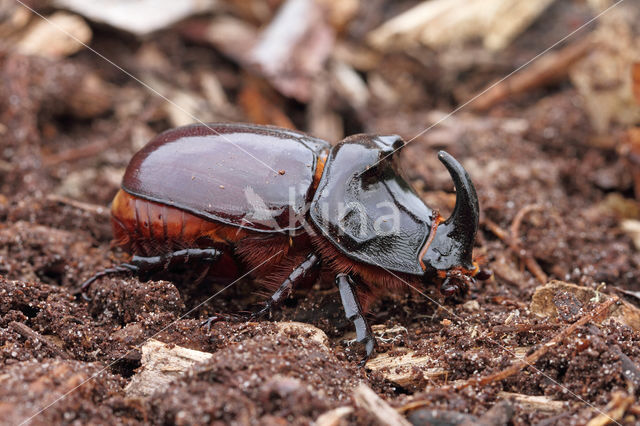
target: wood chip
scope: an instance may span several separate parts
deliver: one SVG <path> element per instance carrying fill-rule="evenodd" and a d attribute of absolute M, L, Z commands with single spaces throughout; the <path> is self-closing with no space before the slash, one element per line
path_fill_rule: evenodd
<path fill-rule="evenodd" d="M 401 386 L 405 386 L 416 383 L 421 380 L 435 378 L 446 374 L 446 370 L 439 367 L 433 367 L 434 361 L 428 356 L 416 356 L 414 352 L 410 351 L 400 355 L 395 354 L 391 355 L 386 353 L 381 354 L 367 361 L 365 368 L 380 373 L 388 380 Z M 416 371 L 420 372 L 416 378 Z"/>
<path fill-rule="evenodd" d="M 356 405 L 365 410 L 376 420 L 378 424 L 386 426 L 410 426 L 410 423 L 403 417 L 385 401 L 382 399 L 369 387 L 366 384 L 362 383 L 355 389 L 354 397 Z"/>
<path fill-rule="evenodd" d="M 502 391 L 497 394 L 501 398 L 511 400 L 517 404 L 525 411 L 552 413 L 559 413 L 567 410 L 568 406 L 567 402 L 553 400 L 545 396 L 540 396 L 528 395 Z"/>
<path fill-rule="evenodd" d="M 210 353 L 202 352 L 173 345 L 169 345 L 154 339 L 151 339 L 142 346 L 142 370 L 133 376 L 130 382 L 125 388 L 125 392 L 128 397 L 147 397 L 153 394 L 156 390 L 165 388 L 167 384 L 179 377 L 183 376 L 193 365 L 210 359 L 213 355 Z"/>
<path fill-rule="evenodd" d="M 28 55 L 37 55 L 55 59 L 63 58 L 79 51 L 84 48 L 83 44 L 88 44 L 92 37 L 92 31 L 88 25 L 82 17 L 64 12 L 58 12 L 46 18 L 48 21 L 38 19 L 31 25 L 27 29 L 25 33 L 16 43 L 16 47 L 19 52 Z M 66 34 L 70 34 L 73 38 Z"/>
<path fill-rule="evenodd" d="M 554 0 L 540 0 L 533 2 L 525 2 L 518 0 L 433 0 L 423 2 L 390 20 L 370 33 L 368 38 L 372 45 L 384 50 L 397 49 L 420 42 L 432 48 L 436 48 L 455 43 L 463 42 L 476 38 L 482 38 L 486 48 L 494 50 L 503 49 L 541 15 Z"/>

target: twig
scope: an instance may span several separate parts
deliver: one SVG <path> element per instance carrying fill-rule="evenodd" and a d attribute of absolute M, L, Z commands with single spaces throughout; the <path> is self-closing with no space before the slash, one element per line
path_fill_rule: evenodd
<path fill-rule="evenodd" d="M 521 246 L 520 242 L 513 239 L 509 233 L 500 227 L 495 222 L 485 218 L 484 221 L 484 225 L 510 248 L 524 263 L 527 268 L 536 278 L 541 284 L 545 284 L 547 281 L 547 276 L 532 255 L 528 254 Z"/>
<path fill-rule="evenodd" d="M 49 201 L 71 206 L 75 208 L 92 214 L 98 216 L 109 217 L 109 210 L 103 206 L 87 203 L 54 194 L 50 194 L 45 198 Z"/>
<path fill-rule="evenodd" d="M 56 356 L 65 359 L 69 359 L 69 354 L 61 348 L 52 342 L 47 338 L 38 333 L 29 327 L 25 324 L 13 321 L 8 324 L 14 331 L 24 338 L 33 340 L 41 342 L 44 347 L 45 347 Z"/>
<path fill-rule="evenodd" d="M 597 308 L 586 314 L 580 319 L 560 332 L 540 348 L 520 361 L 501 371 L 478 378 L 474 377 L 462 382 L 452 385 L 443 387 L 443 389 L 460 390 L 470 386 L 485 386 L 492 383 L 503 380 L 517 373 L 526 367 L 535 364 L 541 357 L 547 353 L 550 348 L 559 344 L 567 337 L 577 330 L 580 327 L 600 316 L 606 312 L 611 306 L 619 300 L 617 297 L 613 297 L 600 304 Z"/>
<path fill-rule="evenodd" d="M 500 82 L 486 91 L 471 103 L 470 107 L 478 111 L 486 110 L 500 102 L 515 95 L 550 84 L 563 78 L 567 75 L 572 65 L 591 51 L 594 46 L 594 42 L 589 36 L 554 52 L 548 53 L 536 62 L 511 77 Z"/>
<path fill-rule="evenodd" d="M 537 204 L 529 204 L 519 210 L 514 218 L 510 227 L 510 233 L 512 238 L 516 241 L 520 241 L 519 233 L 519 229 L 525 216 L 530 213 L 536 211 L 540 211 L 544 209 L 544 206 Z"/>
<path fill-rule="evenodd" d="M 532 325 L 528 324 L 518 324 L 513 326 L 503 325 L 496 326 L 491 329 L 491 333 L 505 333 L 539 331 L 552 330 L 557 328 L 561 325 L 557 324 L 536 324 Z"/>
<path fill-rule="evenodd" d="M 46 167 L 50 167 L 58 165 L 62 163 L 66 163 L 94 156 L 104 151 L 111 146 L 111 138 L 102 138 L 94 142 L 75 148 L 68 149 L 59 153 L 46 156 L 43 159 L 43 165 Z"/>
<path fill-rule="evenodd" d="M 387 403 L 382 399 L 370 388 L 366 384 L 362 383 L 355 389 L 354 398 L 357 405 L 368 412 L 372 417 L 376 419 L 379 424 L 386 426 L 410 426 L 410 423 Z"/>

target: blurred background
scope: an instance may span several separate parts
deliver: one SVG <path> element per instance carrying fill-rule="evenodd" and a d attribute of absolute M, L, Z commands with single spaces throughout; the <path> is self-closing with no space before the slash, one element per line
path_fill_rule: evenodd
<path fill-rule="evenodd" d="M 631 132 L 626 146 L 621 135 L 640 119 L 640 108 L 632 90 L 632 64 L 638 59 L 637 2 L 627 0 L 575 34 L 565 37 L 615 3 L 605 0 L 536 1 L 500 0 L 363 1 L 359 0 L 189 0 L 177 2 L 161 0 L 83 0 L 0 1 L 0 100 L 2 193 L 45 191 L 108 203 L 128 158 L 158 131 L 198 121 L 245 121 L 300 129 L 332 142 L 357 132 L 396 133 L 415 141 L 409 172 L 431 186 L 429 169 L 436 165 L 431 150 L 446 148 L 459 154 L 472 154 L 482 127 L 500 144 L 496 127 L 511 137 L 539 140 L 546 150 L 587 150 L 592 147 L 607 149 L 608 157 L 625 152 L 638 138 Z M 629 190 L 630 176 L 611 169 L 593 177 L 603 189 Z M 496 82 L 524 65 L 522 70 L 493 86 Z M 449 119 L 447 114 L 460 106 L 461 111 Z M 596 173 L 592 166 L 583 177 Z M 97 191 L 88 196 L 87 186 Z M 96 166 L 86 170 L 87 161 Z"/>

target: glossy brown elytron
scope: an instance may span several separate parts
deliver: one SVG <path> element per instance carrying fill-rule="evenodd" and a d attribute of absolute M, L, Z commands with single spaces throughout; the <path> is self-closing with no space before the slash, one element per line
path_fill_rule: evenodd
<path fill-rule="evenodd" d="M 405 144 L 399 136 L 353 135 L 334 145 L 299 132 L 273 127 L 242 124 L 212 124 L 207 126 L 194 125 L 166 131 L 155 138 L 133 157 L 126 171 L 121 188 L 112 203 L 112 221 L 115 244 L 133 255 L 131 261 L 99 273 L 82 284 L 85 291 L 94 280 L 106 274 L 125 272 L 152 275 L 180 262 L 192 261 L 206 267 L 205 274 L 221 274 L 237 268 L 252 271 L 255 281 L 276 292 L 256 316 L 264 314 L 290 294 L 295 286 L 317 279 L 321 272 L 330 273 L 338 286 L 347 318 L 355 324 L 358 341 L 365 344 L 367 357 L 373 352 L 375 342 L 363 315 L 373 299 L 384 291 L 412 285 L 418 288 L 435 283 L 446 296 L 466 291 L 479 270 L 472 260 L 472 249 L 478 225 L 479 210 L 477 196 L 469 175 L 453 157 L 442 151 L 437 155 L 452 176 L 457 192 L 456 206 L 450 218 L 445 220 L 424 204 L 398 170 L 397 153 Z"/>

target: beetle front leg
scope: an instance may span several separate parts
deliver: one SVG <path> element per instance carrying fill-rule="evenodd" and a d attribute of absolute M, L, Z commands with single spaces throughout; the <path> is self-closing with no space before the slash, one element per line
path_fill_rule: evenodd
<path fill-rule="evenodd" d="M 267 301 L 261 310 L 251 315 L 251 319 L 257 319 L 270 312 L 273 307 L 276 306 L 288 297 L 291 293 L 294 287 L 306 278 L 308 274 L 317 269 L 320 264 L 320 258 L 315 254 L 311 252 L 301 264 L 296 267 L 275 292 Z"/>
<path fill-rule="evenodd" d="M 370 328 L 364 317 L 361 306 L 355 291 L 355 283 L 349 274 L 337 274 L 335 281 L 338 286 L 343 306 L 347 320 L 353 322 L 356 330 L 356 336 L 357 342 L 364 344 L 366 352 L 365 357 L 360 364 L 362 367 L 373 353 L 375 346 L 375 341 Z"/>
<path fill-rule="evenodd" d="M 192 249 L 179 250 L 165 255 L 147 257 L 134 255 L 129 263 L 124 263 L 113 268 L 109 268 L 97 273 L 85 281 L 80 288 L 83 298 L 90 300 L 86 294 L 91 284 L 99 278 L 104 276 L 123 273 L 142 274 L 151 274 L 166 270 L 178 259 L 183 259 L 184 263 L 188 263 L 192 259 L 197 259 L 202 262 L 213 263 L 221 256 L 222 252 L 214 248 L 196 249 Z"/>

